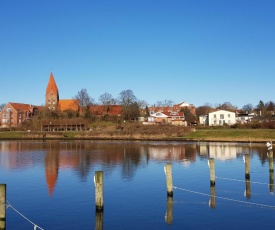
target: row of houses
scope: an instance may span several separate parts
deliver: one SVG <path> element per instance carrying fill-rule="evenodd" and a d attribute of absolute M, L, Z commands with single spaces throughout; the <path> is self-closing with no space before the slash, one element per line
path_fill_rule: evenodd
<path fill-rule="evenodd" d="M 29 104 L 17 103 L 9 102 L 0 112 L 0 127 L 18 127 L 25 121 L 32 119 L 33 116 L 46 109 L 53 111 L 64 111 L 68 110 L 83 113 L 82 109 L 79 105 L 78 99 L 59 99 L 59 91 L 56 82 L 52 73 L 51 72 L 46 89 L 45 98 L 45 106 L 37 106 Z M 196 115 L 196 110 L 195 106 L 186 102 L 181 103 L 170 106 L 153 106 L 148 108 L 149 114 L 139 120 L 144 122 L 144 124 L 168 124 L 180 126 L 187 126 L 187 123 L 184 112 L 187 111 L 195 117 Z M 218 110 L 202 116 L 199 116 L 198 120 L 199 124 L 204 125 L 215 126 L 227 124 L 230 125 L 234 124 L 238 122 L 242 123 L 250 121 L 256 114 L 239 114 L 234 112 L 222 110 Z M 121 116 L 122 112 L 122 105 L 91 105 L 89 108 L 91 114 L 98 116 L 110 115 L 113 116 Z M 81 122 L 78 121 L 74 122 L 68 122 L 59 126 L 56 122 L 52 122 L 52 124 L 46 123 L 43 127 L 43 130 L 65 130 L 77 130 L 84 127 L 85 122 Z"/>

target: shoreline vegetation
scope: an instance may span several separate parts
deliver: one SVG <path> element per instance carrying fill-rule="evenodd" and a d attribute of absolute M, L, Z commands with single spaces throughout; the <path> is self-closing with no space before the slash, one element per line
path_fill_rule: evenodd
<path fill-rule="evenodd" d="M 141 140 L 164 141 L 185 141 L 230 142 L 260 142 L 275 141 L 275 129 L 238 129 L 219 127 L 212 128 L 210 127 L 205 128 L 199 127 L 182 127 L 167 125 L 144 125 L 137 123 L 127 123 L 122 125 L 118 125 L 107 123 L 96 125 L 91 126 L 89 131 L 34 131 L 30 130 L 22 131 L 0 131 L 0 140 Z"/>

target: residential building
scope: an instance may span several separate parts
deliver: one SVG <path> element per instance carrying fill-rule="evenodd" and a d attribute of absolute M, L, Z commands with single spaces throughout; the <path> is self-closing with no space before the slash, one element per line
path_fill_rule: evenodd
<path fill-rule="evenodd" d="M 158 113 L 151 114 L 149 118 L 148 116 L 148 123 L 152 123 L 157 124 L 161 123 L 165 124 L 169 124 L 181 126 L 185 126 L 187 125 L 187 121 L 186 123 L 185 118 L 183 112 L 156 112 Z"/>
<path fill-rule="evenodd" d="M 207 115 L 200 116 L 199 119 L 201 125 L 217 126 L 222 125 L 229 124 L 227 125 L 232 125 L 236 123 L 236 114 L 233 112 L 228 111 L 224 110 L 216 110 L 218 111 L 211 112 Z"/>
<path fill-rule="evenodd" d="M 5 106 L 0 113 L 0 118 L 1 118 L 0 122 L 0 126 L 3 127 L 16 127 L 26 120 L 30 120 L 38 111 L 43 109 L 43 107 L 39 106 L 30 105 L 30 104 L 17 103 L 9 102 Z"/>

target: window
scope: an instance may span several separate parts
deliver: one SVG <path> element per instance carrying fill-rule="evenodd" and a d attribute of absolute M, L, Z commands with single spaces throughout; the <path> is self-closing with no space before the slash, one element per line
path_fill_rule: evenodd
<path fill-rule="evenodd" d="M 214 114 L 214 118 L 216 118 L 216 114 Z"/>
<path fill-rule="evenodd" d="M 220 114 L 220 119 L 224 119 L 224 114 Z"/>
<path fill-rule="evenodd" d="M 230 114 L 228 114 L 228 118 L 230 118 Z"/>

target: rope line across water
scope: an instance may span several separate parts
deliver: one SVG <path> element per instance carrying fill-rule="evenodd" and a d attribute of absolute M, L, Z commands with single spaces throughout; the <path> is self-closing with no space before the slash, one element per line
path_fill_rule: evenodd
<path fill-rule="evenodd" d="M 194 191 L 190 190 L 177 187 L 174 186 L 173 188 L 176 189 L 196 194 L 210 197 L 213 197 L 225 200 L 232 201 L 240 203 L 242 203 L 246 204 L 259 206 L 264 207 L 274 208 L 275 210 L 275 206 L 268 205 L 257 203 L 250 202 L 244 201 L 228 198 L 218 196 L 214 196 L 204 193 Z"/>
<path fill-rule="evenodd" d="M 29 222 L 34 226 L 34 230 L 38 229 L 45 230 L 34 223 L 26 217 L 16 209 L 8 202 L 10 201 L 7 201 L 6 209 L 11 208 L 12 209 L 22 217 Z"/>
<path fill-rule="evenodd" d="M 229 178 L 221 177 L 216 176 L 216 179 L 219 179 L 228 180 L 242 182 L 247 182 L 245 180 L 233 179 Z M 260 182 L 256 182 L 250 181 L 250 183 L 258 184 L 265 185 L 274 185 L 272 184 L 264 183 Z"/>

